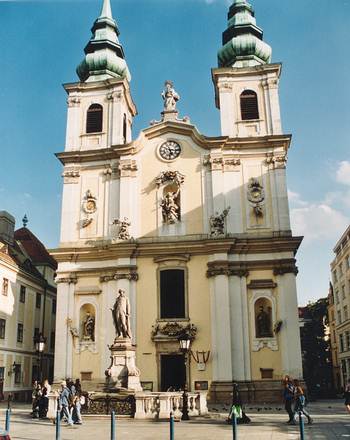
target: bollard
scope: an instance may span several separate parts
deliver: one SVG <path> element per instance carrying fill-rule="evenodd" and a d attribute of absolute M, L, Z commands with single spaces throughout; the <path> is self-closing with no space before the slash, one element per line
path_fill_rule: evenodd
<path fill-rule="evenodd" d="M 170 414 L 170 440 L 174 440 L 174 416 L 172 412 Z"/>
<path fill-rule="evenodd" d="M 6 411 L 5 428 L 6 434 L 9 434 L 10 428 L 10 421 L 11 413 L 11 409 L 8 408 Z"/>
<path fill-rule="evenodd" d="M 304 440 L 305 439 L 304 434 L 304 421 L 302 416 L 302 412 L 300 410 L 299 413 L 299 420 L 300 436 L 300 440 Z"/>
<path fill-rule="evenodd" d="M 60 434 L 61 428 L 61 423 L 60 410 L 57 410 L 56 415 L 56 440 L 60 440 L 61 438 Z"/>
<path fill-rule="evenodd" d="M 111 411 L 111 440 L 115 440 L 116 438 L 116 434 L 115 417 L 115 412 L 113 411 Z"/>
<path fill-rule="evenodd" d="M 232 428 L 233 440 L 237 440 L 237 419 L 235 411 L 235 409 L 233 409 L 232 414 Z"/>

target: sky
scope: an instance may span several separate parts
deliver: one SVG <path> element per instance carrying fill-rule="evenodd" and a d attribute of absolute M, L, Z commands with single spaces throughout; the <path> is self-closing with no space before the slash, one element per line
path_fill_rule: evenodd
<path fill-rule="evenodd" d="M 273 62 L 283 62 L 280 96 L 284 132 L 294 134 L 287 167 L 287 171 L 293 233 L 305 237 L 297 256 L 299 269 L 298 282 L 299 303 L 303 304 L 327 295 L 330 275 L 329 265 L 334 256 L 333 247 L 349 223 L 350 205 L 350 105 L 349 73 L 350 69 L 350 0 L 253 0 L 258 24 L 264 29 L 264 39 L 273 47 Z M 29 217 L 28 227 L 49 247 L 57 247 L 59 239 L 61 191 L 62 187 L 61 166 L 53 154 L 64 150 L 66 115 L 66 96 L 62 83 L 77 81 L 75 69 L 83 57 L 83 50 L 90 37 L 90 28 L 99 14 L 102 0 L 20 1 L 0 1 L 0 70 L 1 74 L 0 97 L 0 210 L 6 210 L 16 217 L 18 228 L 24 213 Z M 201 133 L 211 136 L 220 134 L 219 113 L 215 107 L 210 68 L 217 66 L 216 54 L 221 45 L 221 34 L 226 28 L 227 13 L 230 2 L 225 0 L 111 0 L 113 13 L 121 32 L 120 38 L 132 76 L 131 89 L 139 114 L 134 122 L 133 138 L 154 119 L 158 119 L 162 106 L 160 95 L 165 79 L 172 79 L 182 98 L 178 106 L 181 114 L 189 116 Z"/>

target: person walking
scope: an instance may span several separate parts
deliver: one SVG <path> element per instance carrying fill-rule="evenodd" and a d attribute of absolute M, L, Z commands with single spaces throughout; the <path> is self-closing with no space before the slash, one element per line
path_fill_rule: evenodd
<path fill-rule="evenodd" d="M 345 399 L 345 405 L 349 413 L 350 413 L 350 379 L 349 379 L 345 387 L 344 395 Z"/>
<path fill-rule="evenodd" d="M 306 402 L 304 391 L 299 381 L 300 380 L 294 380 L 294 388 L 295 390 L 294 395 L 295 399 L 294 418 L 296 414 L 303 414 L 307 417 L 308 421 L 309 425 L 310 424 L 314 423 L 311 417 L 305 408 L 305 400 Z"/>
<path fill-rule="evenodd" d="M 284 383 L 284 389 L 283 396 L 285 405 L 285 409 L 289 417 L 289 420 L 285 423 L 292 424 L 296 424 L 294 412 L 292 408 L 292 406 L 294 399 L 294 390 L 295 392 L 294 386 L 290 377 L 289 376 L 285 376 L 283 383 Z"/>
<path fill-rule="evenodd" d="M 65 417 L 68 424 L 68 425 L 73 426 L 73 422 L 71 416 L 69 408 L 70 404 L 70 391 L 67 385 L 66 381 L 62 381 L 61 384 L 61 390 L 59 398 L 59 402 L 61 411 L 61 419 L 63 415 Z"/>

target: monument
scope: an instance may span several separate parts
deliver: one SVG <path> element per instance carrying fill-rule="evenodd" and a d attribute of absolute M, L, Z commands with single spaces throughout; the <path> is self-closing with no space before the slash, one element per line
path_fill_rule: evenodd
<path fill-rule="evenodd" d="M 117 392 L 123 390 L 142 391 L 140 380 L 140 372 L 136 365 L 135 347 L 132 344 L 132 336 L 130 322 L 130 303 L 123 289 L 119 289 L 115 304 L 111 310 L 116 333 L 113 345 L 108 346 L 111 352 L 111 363 L 109 367 L 106 371 L 106 390 L 110 392 L 113 391 Z"/>

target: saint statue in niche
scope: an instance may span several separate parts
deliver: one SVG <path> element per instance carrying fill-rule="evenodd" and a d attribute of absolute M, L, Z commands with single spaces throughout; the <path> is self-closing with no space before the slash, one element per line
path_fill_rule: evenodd
<path fill-rule="evenodd" d="M 164 110 L 167 111 L 176 111 L 176 105 L 177 101 L 179 101 L 180 97 L 173 87 L 173 82 L 169 80 L 165 82 L 165 88 L 161 95 L 164 101 Z"/>
<path fill-rule="evenodd" d="M 266 312 L 263 305 L 260 306 L 260 311 L 257 316 L 256 319 L 256 338 L 272 337 L 271 322 L 271 318 L 270 313 Z"/>
<path fill-rule="evenodd" d="M 130 306 L 129 299 L 125 296 L 125 292 L 122 288 L 118 290 L 119 295 L 116 300 L 112 310 L 111 308 L 114 323 L 116 331 L 117 338 L 132 338 L 131 332 L 130 323 Z"/>
<path fill-rule="evenodd" d="M 170 191 L 166 193 L 162 200 L 160 205 L 162 209 L 163 222 L 167 224 L 173 224 L 180 220 L 180 208 L 178 198 L 180 193 L 180 189 L 177 189 L 177 191 Z"/>
<path fill-rule="evenodd" d="M 95 329 L 95 320 L 94 316 L 92 316 L 90 312 L 87 312 L 86 315 L 85 319 L 83 323 L 83 337 L 85 340 L 89 340 L 94 341 L 95 339 L 95 333 L 94 335 Z"/>

